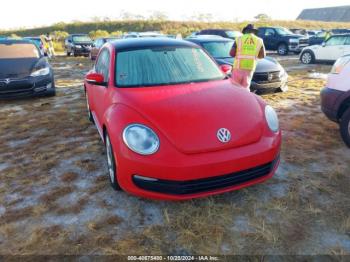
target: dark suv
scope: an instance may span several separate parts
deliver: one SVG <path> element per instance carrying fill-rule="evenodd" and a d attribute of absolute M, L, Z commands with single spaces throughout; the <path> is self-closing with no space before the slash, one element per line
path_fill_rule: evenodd
<path fill-rule="evenodd" d="M 309 38 L 304 36 L 292 33 L 291 31 L 285 28 L 281 27 L 260 27 L 258 30 L 258 36 L 263 39 L 266 49 L 272 51 L 277 51 L 279 55 L 287 55 L 290 51 L 299 54 L 303 48 L 309 45 Z"/>
<path fill-rule="evenodd" d="M 206 30 L 202 30 L 195 35 L 214 35 L 235 40 L 235 38 L 240 36 L 243 34 L 238 31 L 234 31 L 226 29 L 204 29 Z"/>
<path fill-rule="evenodd" d="M 84 56 L 88 57 L 92 48 L 93 44 L 92 40 L 88 35 L 84 34 L 72 34 L 67 37 L 65 41 L 65 47 L 67 55 L 68 56 L 72 55 L 75 56 Z"/>

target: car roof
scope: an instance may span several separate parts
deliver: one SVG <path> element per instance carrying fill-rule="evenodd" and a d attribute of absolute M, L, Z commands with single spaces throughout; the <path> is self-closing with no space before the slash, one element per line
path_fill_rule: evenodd
<path fill-rule="evenodd" d="M 162 47 L 166 46 L 167 47 L 191 47 L 198 48 L 198 46 L 188 41 L 168 38 L 135 38 L 133 39 L 121 39 L 114 41 L 110 43 L 116 50 L 117 51 L 121 51 L 139 49 L 151 48 Z"/>
<path fill-rule="evenodd" d="M 341 34 L 335 34 L 331 35 L 331 37 L 340 36 L 349 37 L 350 35 L 350 33 L 345 33 Z"/>
<path fill-rule="evenodd" d="M 229 29 L 218 29 L 212 28 L 214 29 L 208 28 L 210 29 L 202 29 L 200 32 L 208 30 L 224 31 L 233 31 L 235 30 Z"/>
<path fill-rule="evenodd" d="M 220 37 L 193 37 L 185 39 L 192 42 L 200 43 L 215 42 L 234 42 L 234 40 L 226 38 Z"/>

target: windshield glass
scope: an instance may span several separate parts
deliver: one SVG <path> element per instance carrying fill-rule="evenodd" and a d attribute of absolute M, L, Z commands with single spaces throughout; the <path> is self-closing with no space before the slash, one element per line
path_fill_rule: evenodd
<path fill-rule="evenodd" d="M 73 36 L 73 41 L 76 42 L 92 42 L 91 38 L 87 36 Z"/>
<path fill-rule="evenodd" d="M 230 55 L 230 51 L 233 45 L 234 41 L 228 41 L 226 42 L 207 42 L 202 44 L 204 48 L 208 51 L 209 54 L 215 58 L 224 58 L 231 57 Z"/>
<path fill-rule="evenodd" d="M 154 49 L 144 49 L 119 52 L 117 55 L 116 72 L 116 85 L 119 87 L 135 87 L 164 85 L 168 85 L 184 83 L 201 82 L 215 80 L 224 79 L 225 77 L 218 67 L 208 55 L 201 48 L 177 47 L 158 47 Z"/>
<path fill-rule="evenodd" d="M 293 34 L 291 31 L 285 28 L 276 28 L 277 33 L 280 35 L 286 35 Z"/>
<path fill-rule="evenodd" d="M 0 59 L 4 59 L 25 58 L 39 58 L 40 56 L 39 51 L 35 45 L 33 44 L 26 43 L 6 44 L 0 43 Z"/>
<path fill-rule="evenodd" d="M 226 34 L 231 38 L 235 38 L 243 35 L 242 34 L 242 33 L 238 31 L 226 31 Z"/>

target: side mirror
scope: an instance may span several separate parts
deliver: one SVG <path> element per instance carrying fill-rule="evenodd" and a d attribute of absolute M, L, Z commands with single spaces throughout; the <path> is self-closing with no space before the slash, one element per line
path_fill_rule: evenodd
<path fill-rule="evenodd" d="M 227 64 L 222 64 L 224 65 L 220 65 L 220 68 L 223 73 L 227 74 L 231 73 L 232 69 L 232 66 Z"/>
<path fill-rule="evenodd" d="M 104 76 L 102 74 L 96 73 L 88 73 L 85 78 L 88 83 L 90 84 L 103 86 L 107 86 L 107 82 L 104 81 Z"/>
<path fill-rule="evenodd" d="M 322 45 L 322 47 L 325 47 L 326 46 L 326 42 L 323 42 Z"/>

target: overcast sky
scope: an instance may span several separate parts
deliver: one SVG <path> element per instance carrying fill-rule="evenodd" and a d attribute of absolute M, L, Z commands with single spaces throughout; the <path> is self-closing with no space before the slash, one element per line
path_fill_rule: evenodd
<path fill-rule="evenodd" d="M 7 29 L 48 25 L 58 22 L 68 22 L 74 20 L 86 21 L 90 20 L 94 17 L 108 17 L 112 19 L 117 19 L 122 11 L 124 11 L 142 15 L 147 17 L 153 10 L 164 12 L 171 20 L 185 20 L 196 14 L 205 13 L 209 13 L 213 14 L 215 20 L 250 20 L 259 13 L 266 13 L 274 19 L 294 20 L 304 8 L 312 8 L 333 6 L 350 5 L 350 0 L 238 0 L 177 0 L 173 1 L 165 0 L 99 0 L 95 1 L 87 0 L 61 0 L 57 1 L 47 0 L 33 0 L 29 1 L 23 0 L 3 0 L 1 6 L 0 29 Z M 247 7 L 244 3 L 250 4 Z"/>

